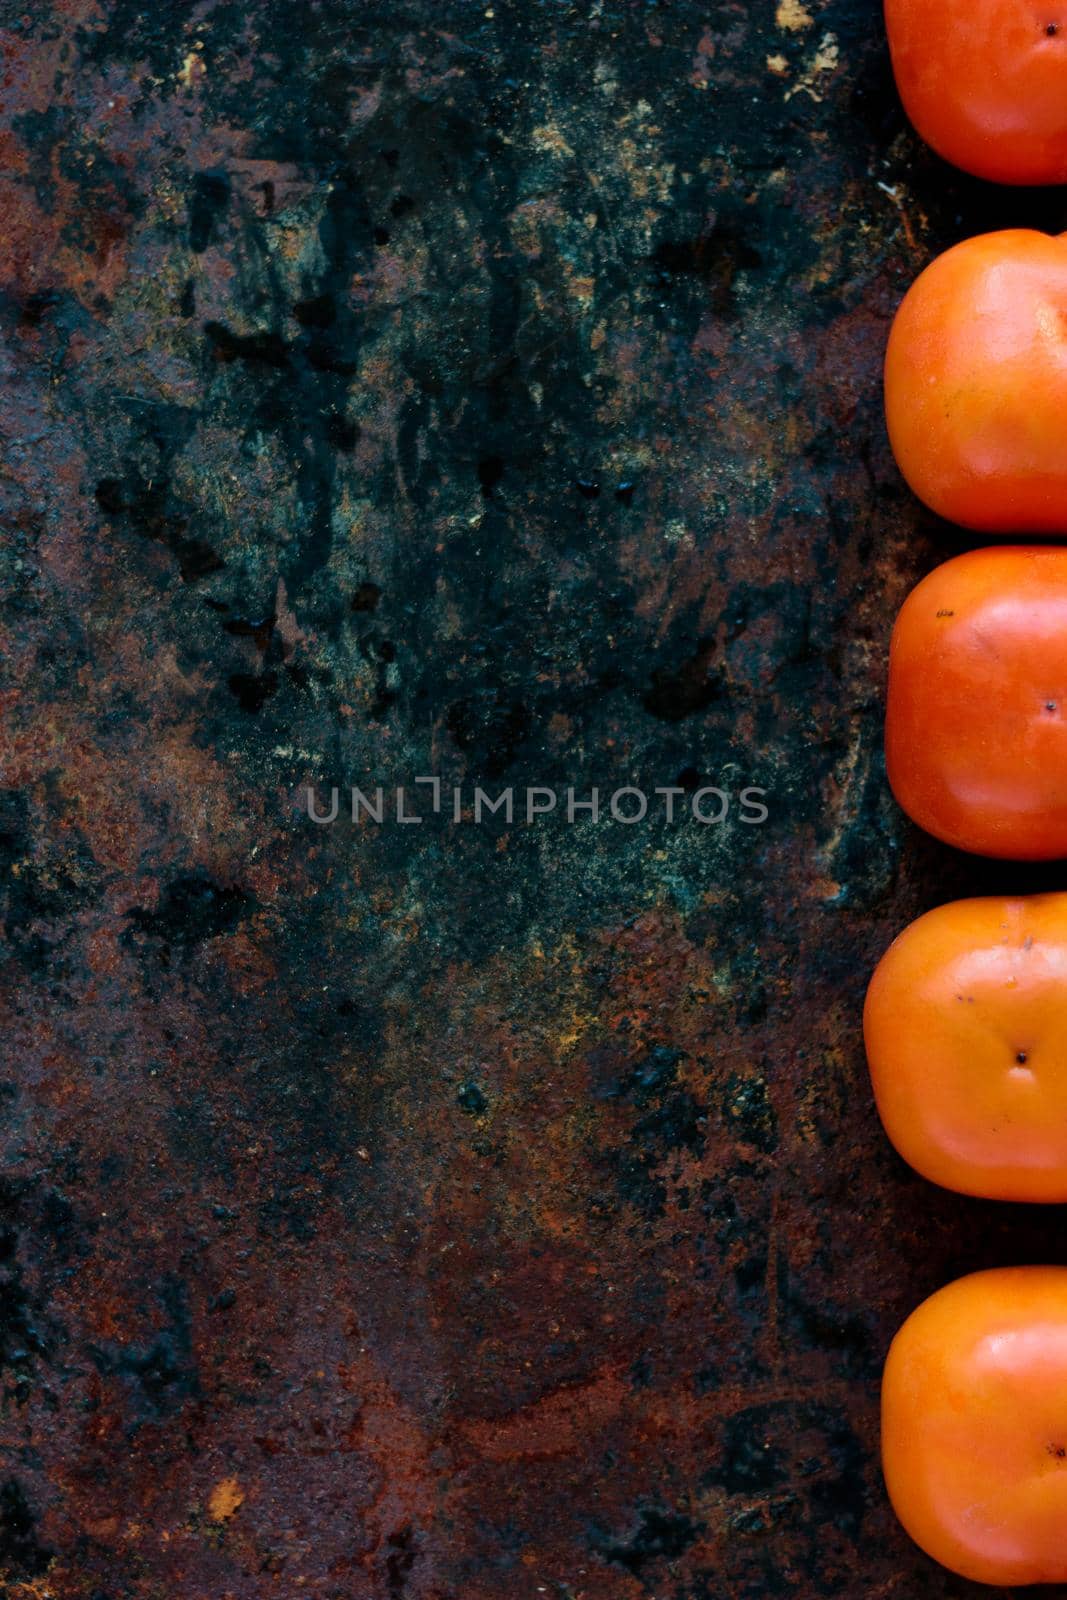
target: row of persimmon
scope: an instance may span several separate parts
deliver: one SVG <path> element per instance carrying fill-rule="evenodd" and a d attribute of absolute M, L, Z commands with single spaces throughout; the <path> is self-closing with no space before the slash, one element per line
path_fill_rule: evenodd
<path fill-rule="evenodd" d="M 874 1092 L 884 1127 L 900 1154 L 927 1179 L 963 1194 L 1002 1201 L 1067 1203 L 1067 893 L 967 900 L 935 909 L 904 930 L 880 963 L 868 989 L 863 1027 Z M 963 1577 L 996 1585 L 1067 1582 L 1067 1267 L 1056 1265 L 976 1273 L 936 1293 L 907 1320 L 890 1349 L 883 1382 L 882 1457 L 890 1498 L 907 1531 L 926 1552 Z M 965 851 L 1016 862 L 1067 858 L 1067 546 L 1014 543 L 981 547 L 944 564 L 918 585 L 902 607 L 891 640 L 886 728 L 888 779 L 905 813 L 936 838 Z M 966 240 L 927 267 L 904 300 L 891 332 L 885 372 L 887 425 L 898 464 L 915 493 L 940 516 L 987 537 L 1067 538 L 1067 238 L 1015 229 Z M 1067 9 L 1056 0 L 885 0 L 891 52 L 904 105 L 919 131 L 941 155 L 980 177 L 1014 184 L 1067 183 Z"/>

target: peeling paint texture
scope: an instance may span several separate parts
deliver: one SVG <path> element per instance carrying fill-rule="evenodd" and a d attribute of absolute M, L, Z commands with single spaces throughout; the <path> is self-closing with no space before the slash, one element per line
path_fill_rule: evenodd
<path fill-rule="evenodd" d="M 0 1361 L 0 1592 L 20 1600 L 719 1600 L 978 1596 L 913 1549 L 886 1508 L 877 1463 L 877 1383 L 888 1338 L 921 1297 L 968 1268 L 1064 1256 L 1057 1216 L 959 1201 L 909 1175 L 881 1137 L 867 1087 L 858 1020 L 869 969 L 906 920 L 952 894 L 1050 885 L 1054 873 L 976 865 L 917 837 L 889 801 L 879 752 L 887 631 L 910 584 L 961 541 L 912 502 L 891 463 L 880 414 L 880 355 L 897 300 L 931 253 L 984 226 L 1067 226 L 1062 196 L 994 191 L 942 167 L 905 128 L 869 0 L 486 0 L 216 0 L 136 6 L 126 0 L 0 1 L 0 927 Z M 670 786 L 768 789 L 767 825 L 488 819 L 314 827 L 301 808 L 306 785 L 398 783 L 433 773 L 467 788 Z"/>

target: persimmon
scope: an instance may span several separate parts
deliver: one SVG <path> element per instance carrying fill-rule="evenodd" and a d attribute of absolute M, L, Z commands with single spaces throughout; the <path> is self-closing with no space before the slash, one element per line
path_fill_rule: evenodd
<path fill-rule="evenodd" d="M 917 496 L 943 517 L 979 532 L 1012 534 L 1067 534 L 1067 453 L 1062 439 L 1067 408 L 1067 237 L 1016 228 L 971 238 L 940 255 L 922 272 L 905 297 L 891 329 L 885 365 L 885 405 L 890 440 L 901 472 Z"/>
<path fill-rule="evenodd" d="M 1025 897 L 969 899 L 942 906 L 914 921 L 887 950 L 870 983 L 864 1013 L 864 1037 L 876 1101 L 887 1135 L 903 1158 L 930 1181 L 965 1194 L 1010 1201 L 1067 1203 L 1067 893 Z"/>
<path fill-rule="evenodd" d="M 982 1272 L 957 1281 L 926 1300 L 901 1328 L 890 1350 L 884 1374 L 882 1400 L 882 1456 L 888 1494 L 905 1529 L 927 1554 L 967 1580 L 1003 1586 L 1067 1582 L 1067 1268 L 1026 1267 Z"/>
<path fill-rule="evenodd" d="M 969 173 L 1005 184 L 1026 185 L 1067 183 L 1067 6 L 1059 0 L 886 0 L 885 13 L 895 77 L 905 110 L 921 137 L 946 159 Z"/>
<path fill-rule="evenodd" d="M 891 638 L 886 723 L 886 755 L 889 780 L 898 802 L 913 820 L 939 839 L 969 852 L 1015 860 L 1048 860 L 1067 856 L 1067 547 L 1007 546 L 971 551 L 936 568 L 912 591 L 899 613 Z"/>

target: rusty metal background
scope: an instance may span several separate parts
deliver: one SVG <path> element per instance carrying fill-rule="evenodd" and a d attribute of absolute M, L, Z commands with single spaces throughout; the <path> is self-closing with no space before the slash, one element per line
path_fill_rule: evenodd
<path fill-rule="evenodd" d="M 938 1193 L 902 1168 L 881 1136 L 867 1087 L 858 1020 L 867 974 L 893 932 L 922 909 L 958 893 L 1056 882 L 1060 874 L 975 864 L 915 836 L 888 799 L 879 752 L 888 627 L 912 581 L 963 541 L 912 503 L 892 465 L 880 419 L 879 365 L 893 307 L 928 256 L 966 233 L 1013 222 L 1067 227 L 1063 195 L 999 192 L 949 172 L 903 126 L 872 0 L 319 0 L 3 2 L 0 231 L 2 1040 L 0 1590 L 15 1600 L 533 1600 L 717 1600 L 976 1596 L 911 1547 L 885 1505 L 877 1463 L 877 1381 L 888 1338 L 920 1297 L 965 1269 L 1067 1254 L 1061 1214 L 982 1205 Z M 464 785 L 764 784 L 771 793 L 765 828 L 565 823 L 313 828 L 298 806 L 303 784 L 400 781 L 433 771 Z"/>

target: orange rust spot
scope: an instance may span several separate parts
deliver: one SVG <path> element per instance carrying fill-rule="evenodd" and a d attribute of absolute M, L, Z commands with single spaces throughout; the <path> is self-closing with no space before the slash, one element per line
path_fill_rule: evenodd
<path fill-rule="evenodd" d="M 231 1476 L 222 1480 L 214 1487 L 209 1498 L 208 1510 L 211 1520 L 217 1523 L 224 1522 L 232 1518 L 243 1503 L 245 1497 L 237 1479 Z"/>

